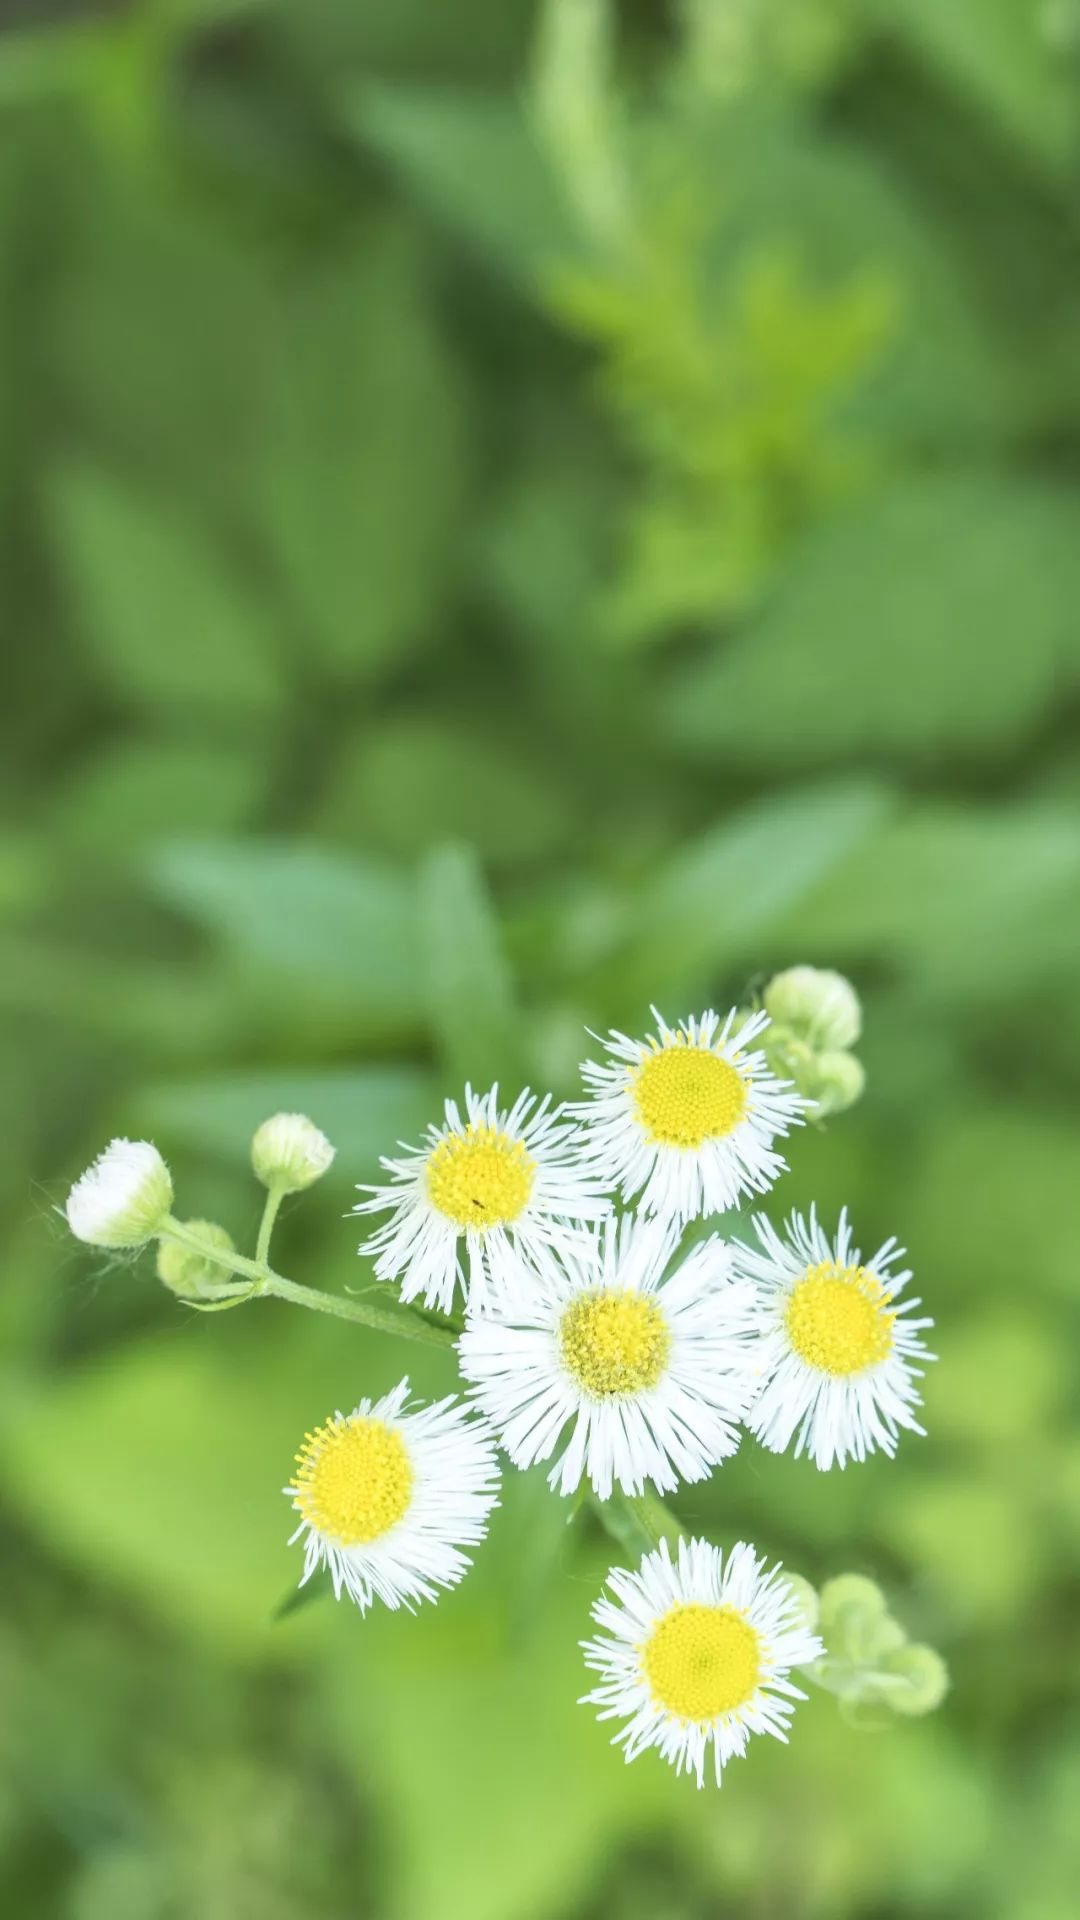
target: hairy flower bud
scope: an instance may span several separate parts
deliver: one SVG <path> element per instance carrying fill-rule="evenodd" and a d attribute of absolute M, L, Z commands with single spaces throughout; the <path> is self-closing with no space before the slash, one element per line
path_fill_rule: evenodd
<path fill-rule="evenodd" d="M 115 1138 L 92 1165 L 73 1185 L 66 1203 L 66 1217 L 72 1233 L 86 1243 L 107 1249 L 138 1248 L 155 1236 L 170 1213 L 173 1197 L 171 1177 L 162 1156 L 151 1143 Z"/>
<path fill-rule="evenodd" d="M 230 1284 L 232 1277 L 227 1268 L 172 1239 L 164 1238 L 158 1244 L 156 1264 L 157 1275 L 164 1285 L 181 1298 L 194 1299 L 213 1297 L 222 1286 Z M 196 1219 L 182 1223 L 187 1230 L 212 1247 L 225 1252 L 233 1251 L 234 1243 L 228 1231 L 214 1222 Z"/>
<path fill-rule="evenodd" d="M 251 1151 L 252 1165 L 259 1180 L 267 1187 L 275 1187 L 282 1193 L 299 1192 L 311 1185 L 327 1171 L 335 1156 L 335 1150 L 326 1137 L 305 1115 L 280 1113 L 263 1122 L 254 1135 Z"/>
<path fill-rule="evenodd" d="M 764 990 L 764 1005 L 774 1022 L 787 1027 L 815 1049 L 848 1049 L 859 1039 L 862 1023 L 860 1002 L 852 985 L 844 976 L 834 971 L 801 965 L 775 975 Z"/>

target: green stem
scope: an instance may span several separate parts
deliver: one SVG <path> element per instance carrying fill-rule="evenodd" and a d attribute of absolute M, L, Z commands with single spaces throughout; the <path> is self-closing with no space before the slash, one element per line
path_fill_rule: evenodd
<path fill-rule="evenodd" d="M 377 1307 L 350 1296 L 338 1296 L 303 1286 L 277 1274 L 263 1262 L 251 1259 L 235 1251 L 211 1246 L 170 1216 L 161 1231 L 165 1235 L 227 1270 L 244 1276 L 252 1282 L 250 1298 L 268 1295 L 387 1333 L 446 1349 L 455 1346 L 457 1336 L 452 1329 L 433 1326 L 405 1309 L 394 1310 Z"/>
<path fill-rule="evenodd" d="M 267 1266 L 271 1239 L 278 1212 L 285 1194 L 284 1188 L 273 1183 L 268 1189 L 256 1244 L 255 1261 L 261 1268 Z"/>
<path fill-rule="evenodd" d="M 272 1272 L 268 1274 L 265 1291 L 272 1296 L 344 1319 L 364 1324 L 381 1331 L 445 1349 L 456 1346 L 457 1336 L 452 1329 L 435 1326 L 406 1310 L 390 1310 L 368 1305 L 350 1296 L 333 1295 L 301 1285 Z"/>

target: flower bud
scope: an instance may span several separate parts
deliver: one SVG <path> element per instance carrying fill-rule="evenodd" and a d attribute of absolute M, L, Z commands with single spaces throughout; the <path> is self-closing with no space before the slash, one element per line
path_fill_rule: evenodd
<path fill-rule="evenodd" d="M 813 1098 L 820 1118 L 845 1111 L 861 1097 L 865 1087 L 866 1075 L 861 1063 L 854 1054 L 840 1050 L 829 1050 L 816 1055 L 805 1089 L 809 1098 Z"/>
<path fill-rule="evenodd" d="M 861 1007 L 857 994 L 849 981 L 838 972 L 802 965 L 783 971 L 772 978 L 763 994 L 765 1008 L 776 1023 L 787 1026 L 816 1049 L 848 1049 L 857 1041 L 861 1032 Z"/>
<path fill-rule="evenodd" d="M 831 1651 L 842 1652 L 847 1658 L 856 1657 L 855 1649 L 870 1642 L 881 1622 L 888 1618 L 887 1603 L 882 1589 L 871 1578 L 855 1573 L 846 1573 L 834 1577 L 823 1585 L 820 1595 L 821 1630 Z"/>
<path fill-rule="evenodd" d="M 66 1216 L 70 1229 L 78 1239 L 98 1247 L 112 1249 L 141 1247 L 157 1234 L 169 1214 L 173 1198 L 171 1176 L 161 1155 L 152 1143 L 115 1139 L 73 1186 L 66 1202 Z"/>
<path fill-rule="evenodd" d="M 258 1129 L 252 1141 L 251 1156 L 255 1173 L 263 1184 L 284 1193 L 299 1192 L 314 1183 L 330 1166 L 335 1156 L 335 1150 L 322 1132 L 305 1115 L 280 1113 L 265 1121 Z"/>
<path fill-rule="evenodd" d="M 905 1686 L 891 1686 L 886 1697 L 888 1705 L 896 1712 L 910 1716 L 918 1716 L 935 1710 L 941 1703 L 948 1689 L 948 1670 L 940 1655 L 932 1648 L 923 1644 L 908 1644 L 892 1655 L 885 1664 L 888 1675 L 905 1680 Z"/>
<path fill-rule="evenodd" d="M 164 1238 L 158 1244 L 156 1264 L 157 1275 L 164 1285 L 181 1298 L 194 1299 L 213 1297 L 221 1288 L 231 1282 L 232 1276 L 227 1268 L 172 1239 Z M 207 1244 L 224 1252 L 232 1252 L 235 1244 L 226 1229 L 213 1222 L 202 1220 L 192 1220 L 181 1224 Z"/>

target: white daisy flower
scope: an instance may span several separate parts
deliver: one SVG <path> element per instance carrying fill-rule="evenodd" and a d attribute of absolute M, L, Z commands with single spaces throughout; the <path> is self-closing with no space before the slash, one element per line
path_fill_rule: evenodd
<path fill-rule="evenodd" d="M 602 1676 L 601 1683 L 581 1701 L 599 1707 L 599 1718 L 625 1720 L 612 1742 L 623 1745 L 628 1763 L 652 1746 L 679 1772 L 691 1772 L 702 1787 L 710 1748 L 718 1786 L 725 1762 L 745 1751 L 751 1733 L 768 1733 L 785 1742 L 794 1702 L 807 1696 L 787 1679 L 791 1668 L 804 1666 L 823 1654 L 822 1641 L 805 1627 L 800 1600 L 777 1566 L 767 1573 L 752 1547 L 738 1542 L 727 1556 L 704 1539 L 680 1540 L 674 1563 L 665 1542 L 644 1557 L 637 1572 L 614 1568 L 591 1615 L 604 1636 L 582 1643 L 588 1667 Z"/>
<path fill-rule="evenodd" d="M 151 1142 L 115 1138 L 70 1189 L 65 1208 L 69 1228 L 78 1239 L 98 1247 L 113 1249 L 141 1247 L 159 1231 L 169 1215 L 173 1197 L 171 1177 L 162 1156 Z"/>
<path fill-rule="evenodd" d="M 392 1609 L 438 1598 L 437 1589 L 458 1583 L 471 1563 L 463 1549 L 483 1539 L 499 1483 L 496 1451 L 486 1428 L 451 1398 L 407 1411 L 408 1378 L 376 1403 L 365 1398 L 349 1416 L 338 1413 L 305 1438 L 287 1494 L 302 1521 L 289 1542 L 304 1538 L 303 1585 L 320 1566 L 329 1568 L 336 1598 L 344 1591 L 365 1611 L 376 1596 Z"/>
<path fill-rule="evenodd" d="M 765 1192 L 787 1165 L 771 1144 L 801 1120 L 806 1104 L 787 1083 L 772 1076 L 761 1050 L 747 1050 L 770 1023 L 763 1011 L 742 1020 L 733 1010 L 724 1021 L 712 1010 L 670 1029 L 654 1007 L 658 1033 L 641 1042 L 614 1031 L 605 1042 L 609 1063 L 584 1062 L 582 1072 L 592 1097 L 571 1108 L 585 1124 L 584 1159 L 609 1185 L 618 1185 L 625 1202 L 637 1197 L 638 1210 L 683 1221 L 728 1210 L 747 1192 Z"/>
<path fill-rule="evenodd" d="M 822 1470 L 853 1457 L 860 1461 L 877 1448 L 892 1456 L 900 1427 L 923 1433 L 911 1410 L 921 1402 L 915 1382 L 923 1376 L 919 1362 L 932 1360 L 919 1335 L 933 1320 L 907 1318 L 920 1300 L 896 1298 L 912 1274 L 891 1270 L 904 1251 L 889 1238 L 866 1263 L 852 1243 L 846 1210 L 841 1213 L 835 1242 L 823 1231 L 812 1208 L 809 1219 L 793 1213 L 782 1236 L 760 1215 L 753 1220 L 760 1250 L 734 1242 L 735 1272 L 757 1285 L 762 1330 L 760 1356 L 764 1385 L 748 1419 L 748 1427 L 770 1450 L 783 1451 L 795 1439 L 795 1457 L 808 1451 Z"/>
<path fill-rule="evenodd" d="M 697 1246 L 669 1276 L 664 1273 L 679 1240 L 675 1224 L 627 1217 L 607 1220 L 574 1247 L 519 1273 L 518 1283 L 483 1316 L 469 1314 L 458 1348 L 462 1373 L 513 1462 L 522 1469 L 550 1457 L 568 1424 L 569 1438 L 548 1479 L 564 1496 L 573 1492 L 585 1474 L 602 1500 L 610 1497 L 614 1482 L 628 1495 L 642 1492 L 646 1480 L 662 1491 L 703 1478 L 738 1446 L 740 1422 L 756 1389 L 753 1290 L 731 1284 L 729 1251 L 716 1236 Z"/>
<path fill-rule="evenodd" d="M 497 1086 L 481 1096 L 466 1088 L 464 1117 L 454 1101 L 446 1100 L 444 1125 L 430 1127 L 422 1147 L 405 1149 L 406 1159 L 380 1161 L 393 1178 L 392 1183 L 359 1189 L 372 1195 L 353 1210 L 358 1213 L 387 1213 L 391 1217 L 360 1246 L 360 1253 L 374 1256 L 377 1277 L 400 1282 L 401 1299 L 407 1303 L 421 1296 L 427 1306 L 450 1312 L 459 1281 L 471 1308 L 482 1310 L 518 1267 L 520 1257 L 573 1239 L 573 1222 L 596 1218 L 609 1211 L 610 1201 L 576 1156 L 577 1128 L 566 1124 L 561 1109 L 551 1110 L 548 1096 L 538 1104 L 526 1090 L 509 1111 L 499 1111 Z"/>

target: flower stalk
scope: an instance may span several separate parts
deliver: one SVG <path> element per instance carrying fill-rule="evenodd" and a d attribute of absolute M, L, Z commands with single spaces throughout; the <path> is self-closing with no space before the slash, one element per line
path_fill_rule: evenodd
<path fill-rule="evenodd" d="M 245 1300 L 270 1296 L 386 1333 L 446 1349 L 454 1347 L 456 1336 L 453 1330 L 435 1325 L 408 1310 L 379 1308 L 355 1297 L 335 1295 L 291 1281 L 270 1267 L 266 1257 L 251 1259 L 234 1250 L 216 1247 L 170 1215 L 160 1228 L 161 1236 L 175 1241 L 215 1265 L 247 1279 L 249 1286 L 232 1288 L 217 1301 L 189 1303 L 205 1311 L 242 1304 Z M 269 1191 L 258 1243 L 268 1251 L 270 1235 L 281 1196 Z"/>

